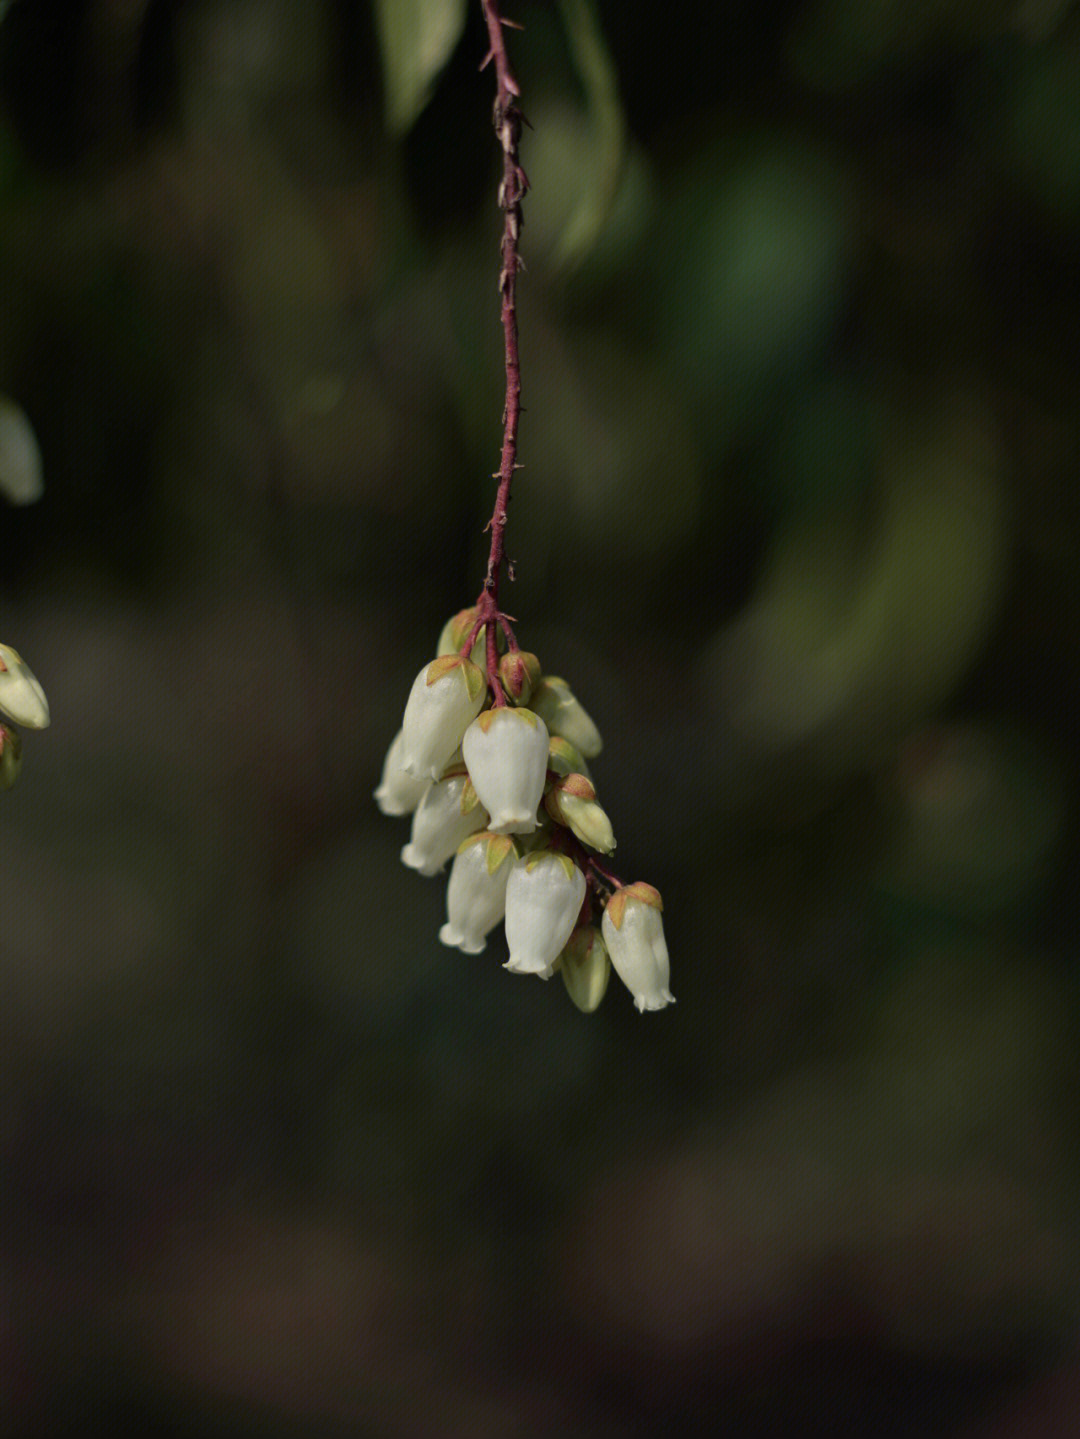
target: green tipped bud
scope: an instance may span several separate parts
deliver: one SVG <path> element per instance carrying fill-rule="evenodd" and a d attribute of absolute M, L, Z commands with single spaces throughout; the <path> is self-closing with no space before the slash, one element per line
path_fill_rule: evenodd
<path fill-rule="evenodd" d="M 610 976 L 611 966 L 606 945 L 599 929 L 594 926 L 586 926 L 575 930 L 571 935 L 556 966 L 561 972 L 568 994 L 575 1005 L 584 1013 L 595 1012 L 605 994 Z"/>
<path fill-rule="evenodd" d="M 19 774 L 22 762 L 20 737 L 16 731 L 5 725 L 0 725 L 0 790 L 10 789 L 14 784 Z"/>
<path fill-rule="evenodd" d="M 572 773 L 576 773 L 592 779 L 586 762 L 577 749 L 567 740 L 559 736 L 551 735 L 549 741 L 548 770 L 560 777 L 565 777 Z"/>
<path fill-rule="evenodd" d="M 508 699 L 513 703 L 519 705 L 528 705 L 533 691 L 540 679 L 541 673 L 540 663 L 535 654 L 522 651 L 512 651 L 503 656 L 499 664 L 499 676 Z"/>
<path fill-rule="evenodd" d="M 595 798 L 595 790 L 590 781 L 580 774 L 571 774 L 552 785 L 545 796 L 544 803 L 549 815 L 557 822 L 568 827 L 581 842 L 604 854 L 612 853 L 616 844 L 610 820 Z"/>
<path fill-rule="evenodd" d="M 596 758 L 602 748 L 602 739 L 594 722 L 576 698 L 565 680 L 546 675 L 535 688 L 531 701 L 531 707 L 544 721 L 550 733 L 558 735 L 570 741 L 586 759 Z"/>

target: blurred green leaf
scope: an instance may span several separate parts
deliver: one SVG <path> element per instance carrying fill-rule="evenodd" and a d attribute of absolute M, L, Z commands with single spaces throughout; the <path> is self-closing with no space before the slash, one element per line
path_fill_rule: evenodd
<path fill-rule="evenodd" d="M 407 132 L 428 102 L 435 79 L 448 61 L 463 31 L 466 13 L 466 0 L 375 0 L 375 13 L 383 61 L 386 118 L 390 132 L 400 136 Z"/>
<path fill-rule="evenodd" d="M 592 0 L 559 0 L 571 53 L 587 96 L 591 122 L 587 177 L 581 196 L 561 238 L 556 255 L 556 264 L 573 268 L 592 250 L 612 210 L 619 191 L 626 155 L 626 127 L 613 60 L 606 45 Z"/>
<path fill-rule="evenodd" d="M 978 654 L 1000 597 L 1006 549 L 1006 524 L 997 441 L 987 416 L 960 394 L 940 414 L 928 413 L 888 437 L 880 515 L 868 542 L 853 519 L 800 526 L 782 534 L 756 600 L 723 641 L 725 684 L 738 728 L 768 750 L 784 750 L 813 741 L 847 773 L 873 761 L 915 720 L 943 701 Z"/>

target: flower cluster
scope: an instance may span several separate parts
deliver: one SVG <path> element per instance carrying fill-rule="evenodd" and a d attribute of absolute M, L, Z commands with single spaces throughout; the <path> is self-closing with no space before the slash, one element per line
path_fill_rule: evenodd
<path fill-rule="evenodd" d="M 575 1004 L 586 1013 L 596 1009 L 604 995 L 612 966 L 630 990 L 640 1011 L 659 1009 L 672 1002 L 659 892 L 645 883 L 622 884 L 599 859 L 616 848 L 610 820 L 597 801 L 587 762 L 602 750 L 599 732 L 564 680 L 542 674 L 537 656 L 519 650 L 506 618 L 496 611 L 485 618 L 476 606 L 455 616 L 442 631 L 437 658 L 425 665 L 412 686 L 401 729 L 390 747 L 375 798 L 383 814 L 413 817 L 410 842 L 401 850 L 404 863 L 425 875 L 439 874 L 452 859 L 447 892 L 447 921 L 439 932 L 442 942 L 472 955 L 485 949 L 488 932 L 504 920 L 511 972 L 549 978 L 558 969 Z M 603 907 L 600 927 L 593 922 L 595 906 Z M 497 644 L 488 640 L 488 623 L 497 630 Z"/>

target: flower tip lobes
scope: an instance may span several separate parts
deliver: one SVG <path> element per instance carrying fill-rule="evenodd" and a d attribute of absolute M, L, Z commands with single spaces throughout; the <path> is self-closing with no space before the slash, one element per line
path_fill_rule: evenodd
<path fill-rule="evenodd" d="M 504 917 L 507 884 L 514 862 L 518 856 L 513 840 L 508 836 L 484 832 L 470 836 L 459 848 L 452 867 L 447 893 L 447 920 L 438 933 L 441 942 L 469 954 L 478 954 L 486 948 L 486 935 Z"/>
<path fill-rule="evenodd" d="M 427 777 L 417 779 L 405 772 L 401 765 L 403 731 L 399 731 L 388 751 L 384 764 L 380 783 L 373 796 L 382 814 L 393 817 L 408 815 L 415 811 L 430 782 Z"/>
<path fill-rule="evenodd" d="M 532 708 L 544 721 L 551 733 L 562 737 L 571 742 L 586 760 L 597 757 L 602 750 L 602 739 L 594 722 L 577 699 L 565 680 L 551 675 L 543 677 L 534 690 L 530 703 Z"/>
<path fill-rule="evenodd" d="M 561 954 L 559 967 L 568 993 L 575 1006 L 585 1014 L 596 1010 L 604 996 L 610 976 L 611 966 L 606 946 L 600 930 L 593 925 L 575 929 Z"/>
<path fill-rule="evenodd" d="M 0 644 L 0 710 L 18 724 L 30 729 L 45 729 L 50 723 L 48 703 L 41 685 L 17 652 L 7 645 Z"/>
<path fill-rule="evenodd" d="M 639 1012 L 658 1010 L 673 1002 L 674 997 L 669 988 L 670 968 L 668 952 L 663 932 L 660 895 L 652 886 L 638 882 L 615 891 L 604 912 L 601 927 L 612 966 L 632 994 Z"/>
<path fill-rule="evenodd" d="M 426 876 L 432 876 L 442 870 L 464 840 L 486 826 L 487 814 L 476 801 L 475 792 L 466 775 L 455 775 L 445 780 L 429 784 L 414 814 L 410 841 L 401 851 L 402 862 Z"/>
<path fill-rule="evenodd" d="M 455 655 L 445 655 L 431 662 L 422 669 L 413 684 L 406 707 L 402 727 L 401 768 L 414 779 L 438 780 L 471 722 L 482 709 L 486 692 L 486 682 L 480 669 L 469 660 Z"/>
<path fill-rule="evenodd" d="M 511 956 L 504 967 L 513 972 L 550 978 L 554 971 L 554 965 L 574 929 L 586 891 L 585 876 L 567 856 L 550 850 L 539 850 L 516 861 L 508 879 L 506 895 L 506 936 Z"/>
<path fill-rule="evenodd" d="M 544 723 L 530 709 L 502 707 L 483 712 L 469 725 L 462 743 L 463 756 L 481 802 L 491 814 L 490 830 L 494 833 L 529 834 L 537 828 L 537 809 L 543 794 L 547 766 L 549 737 Z"/>

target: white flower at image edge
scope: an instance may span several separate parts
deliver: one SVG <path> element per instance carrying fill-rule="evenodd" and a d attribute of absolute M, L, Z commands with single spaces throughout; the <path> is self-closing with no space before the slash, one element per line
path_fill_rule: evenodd
<path fill-rule="evenodd" d="M 450 759 L 461 743 L 466 729 L 483 707 L 487 685 L 482 672 L 468 660 L 455 656 L 445 656 L 427 664 L 414 681 L 405 710 L 402 727 L 401 768 L 413 778 L 438 780 Z"/>
<path fill-rule="evenodd" d="M 469 954 L 480 954 L 486 947 L 486 935 L 504 917 L 507 885 L 517 853 L 509 836 L 481 833 L 470 837 L 460 848 L 454 859 L 447 890 L 447 906 L 448 920 L 439 931 L 440 942 Z"/>
<path fill-rule="evenodd" d="M 432 876 L 442 870 L 464 840 L 487 825 L 487 813 L 477 802 L 469 808 L 462 807 L 469 802 L 466 793 L 468 776 L 458 775 L 437 783 L 430 784 L 414 814 L 410 843 L 403 848 L 401 856 L 403 862 L 423 875 Z"/>
<path fill-rule="evenodd" d="M 604 911 L 601 928 L 612 966 L 634 997 L 635 1004 L 640 1012 L 662 1009 L 675 999 L 669 988 L 670 974 L 669 956 L 663 932 L 660 895 L 652 886 L 639 882 L 616 891 Z"/>
<path fill-rule="evenodd" d="M 537 809 L 543 794 L 548 759 L 549 735 L 543 722 L 529 709 L 502 707 L 482 712 L 469 726 L 462 742 L 463 757 L 479 797 L 491 816 L 490 828 L 493 833 L 528 834 L 537 828 Z"/>
<path fill-rule="evenodd" d="M 49 708 L 43 689 L 29 668 L 14 649 L 0 643 L 0 710 L 18 724 L 30 729 L 43 729 L 50 724 Z"/>
<path fill-rule="evenodd" d="M 536 974 L 543 978 L 551 978 L 554 963 L 566 944 L 577 920 L 586 891 L 586 878 L 567 856 L 548 850 L 540 850 L 518 859 L 508 880 L 506 899 L 506 935 L 511 957 L 504 967 L 515 973 Z"/>
<path fill-rule="evenodd" d="M 396 817 L 414 813 L 430 782 L 430 777 L 415 778 L 405 772 L 401 765 L 403 742 L 403 731 L 399 731 L 391 745 L 386 757 L 379 786 L 374 792 L 374 797 L 382 813 L 387 816 Z"/>

